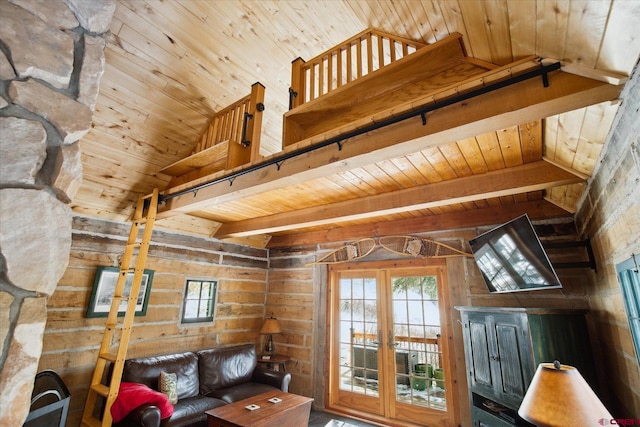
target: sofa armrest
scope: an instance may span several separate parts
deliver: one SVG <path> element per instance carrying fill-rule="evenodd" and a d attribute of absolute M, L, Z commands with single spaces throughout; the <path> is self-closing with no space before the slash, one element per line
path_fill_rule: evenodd
<path fill-rule="evenodd" d="M 159 427 L 161 420 L 161 411 L 157 406 L 150 404 L 143 404 L 132 410 L 121 422 L 112 424 L 115 427 Z"/>
<path fill-rule="evenodd" d="M 291 374 L 286 372 L 277 371 L 263 367 L 257 366 L 253 373 L 253 381 L 273 386 L 279 389 L 284 392 L 288 392 L 289 384 L 291 380 Z"/>

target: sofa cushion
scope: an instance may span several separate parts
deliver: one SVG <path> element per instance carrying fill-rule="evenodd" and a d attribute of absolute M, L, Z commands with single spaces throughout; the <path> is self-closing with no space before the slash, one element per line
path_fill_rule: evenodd
<path fill-rule="evenodd" d="M 208 395 L 226 402 L 227 403 L 231 403 L 271 391 L 278 390 L 278 388 L 265 384 L 251 382 L 214 390 Z"/>
<path fill-rule="evenodd" d="M 142 358 L 130 359 L 125 361 L 122 381 L 139 383 L 144 384 L 153 389 L 159 392 L 159 378 L 161 372 L 175 373 L 177 376 L 177 383 L 178 399 L 189 397 L 197 396 L 199 391 L 198 356 L 192 352 L 183 353 Z"/>
<path fill-rule="evenodd" d="M 215 390 L 232 386 L 243 383 L 250 382 L 257 363 L 255 347 L 252 343 L 243 345 L 202 350 L 197 352 L 200 376 L 200 394 L 204 395 L 208 395 Z"/>
<path fill-rule="evenodd" d="M 174 407 L 174 414 L 169 418 L 163 419 L 160 424 L 161 427 L 207 427 L 207 418 L 205 411 L 226 405 L 225 401 L 209 397 L 199 396 L 197 397 L 191 397 L 179 400 Z"/>
<path fill-rule="evenodd" d="M 166 395 L 170 403 L 174 404 L 178 402 L 177 385 L 177 375 L 174 373 L 167 373 L 163 371 L 160 375 L 159 386 L 160 392 Z"/>

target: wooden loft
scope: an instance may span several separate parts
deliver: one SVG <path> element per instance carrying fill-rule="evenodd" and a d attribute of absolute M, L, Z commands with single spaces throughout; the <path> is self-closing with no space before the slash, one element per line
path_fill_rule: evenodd
<path fill-rule="evenodd" d="M 543 160 L 542 119 L 617 98 L 622 82 L 612 82 L 600 75 L 584 75 L 565 68 L 558 61 L 546 61 L 532 55 L 501 67 L 467 57 L 460 34 L 452 34 L 430 45 L 420 45 L 369 29 L 307 62 L 299 59 L 292 64 L 291 109 L 283 115 L 283 151 L 234 168 L 215 171 L 202 168 L 174 179 L 161 196 L 158 218 L 163 219 L 185 214 L 218 222 L 212 236 L 222 238 L 267 235 L 293 229 L 307 230 L 344 221 L 357 221 L 418 210 L 423 211 L 451 205 L 482 202 L 477 206 L 492 206 L 492 199 L 510 195 L 523 202 L 521 209 L 539 209 L 531 204 L 544 198 L 544 191 L 551 188 L 584 183 L 587 175 L 563 165 L 552 164 Z M 451 143 L 462 142 L 505 130 L 521 134 L 517 158 L 507 160 L 508 143 L 502 149 L 502 166 L 479 167 L 477 172 L 457 171 L 457 179 L 424 185 L 407 181 L 408 188 L 397 191 L 379 181 L 376 192 L 368 191 L 365 200 L 342 195 L 340 200 L 324 180 L 343 173 L 415 154 Z M 468 151 L 466 155 L 489 159 L 495 153 Z M 545 207 L 554 216 L 570 213 L 562 209 Z"/>
<path fill-rule="evenodd" d="M 372 123 L 410 111 L 479 84 L 483 78 L 488 82 L 497 78 L 495 73 L 483 74 L 498 67 L 467 57 L 461 35 L 456 33 L 427 46 L 373 30 L 367 30 L 307 62 L 299 58 L 292 63 L 291 102 L 293 108 L 284 115 L 283 144 L 284 148 L 302 141 L 313 143 L 360 128 Z M 511 73 L 536 66 L 535 61 L 524 61 L 525 66 L 518 64 L 518 69 L 511 68 Z"/>
<path fill-rule="evenodd" d="M 255 83 L 251 89 L 251 93 L 223 109 L 214 115 L 199 139 L 191 155 L 159 170 L 173 177 L 167 186 L 170 188 L 219 171 L 228 170 L 256 161 L 259 157 L 262 116 L 264 109 L 264 102 L 265 88 L 259 83 Z"/>

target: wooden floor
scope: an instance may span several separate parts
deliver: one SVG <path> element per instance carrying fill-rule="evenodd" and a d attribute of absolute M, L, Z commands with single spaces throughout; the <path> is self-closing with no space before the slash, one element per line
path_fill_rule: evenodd
<path fill-rule="evenodd" d="M 320 411 L 312 410 L 310 416 L 309 423 L 309 427 L 373 427 L 375 426 L 361 421 L 355 420 L 329 413 Z"/>

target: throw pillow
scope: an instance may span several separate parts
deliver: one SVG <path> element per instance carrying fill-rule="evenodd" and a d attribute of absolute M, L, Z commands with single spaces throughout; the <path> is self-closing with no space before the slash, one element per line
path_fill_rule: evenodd
<path fill-rule="evenodd" d="M 157 406 L 160 409 L 161 419 L 169 418 L 174 413 L 174 408 L 165 395 L 142 384 L 127 382 L 121 382 L 118 395 L 111 408 L 111 414 L 114 422 L 118 422 L 125 418 L 132 410 L 144 404 L 149 404 Z"/>
<path fill-rule="evenodd" d="M 176 404 L 178 400 L 177 383 L 177 374 L 172 373 L 160 372 L 160 391 L 168 397 L 169 403 Z"/>

